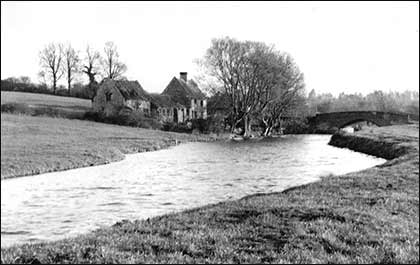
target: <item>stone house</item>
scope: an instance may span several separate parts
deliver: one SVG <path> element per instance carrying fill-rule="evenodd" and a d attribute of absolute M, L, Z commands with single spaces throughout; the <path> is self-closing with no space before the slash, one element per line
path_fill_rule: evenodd
<path fill-rule="evenodd" d="M 140 111 L 147 115 L 151 115 L 151 97 L 141 86 L 137 81 L 118 80 L 104 79 L 100 84 L 97 93 L 93 100 L 92 106 L 94 111 L 103 113 L 108 116 L 119 114 L 123 111 Z"/>
<path fill-rule="evenodd" d="M 151 107 L 152 115 L 158 119 L 159 121 L 166 122 L 174 122 L 174 114 L 178 115 L 178 109 L 180 109 L 184 108 L 184 106 L 180 104 L 173 101 L 170 96 L 166 95 L 158 94 L 150 94 L 152 99 Z"/>
<path fill-rule="evenodd" d="M 158 98 L 161 100 L 156 102 L 158 112 L 163 114 L 170 121 L 178 123 L 193 119 L 207 119 L 207 100 L 205 94 L 199 89 L 197 84 L 192 80 L 187 80 L 187 72 L 181 72 L 179 78 L 173 77 L 173 78 Z"/>

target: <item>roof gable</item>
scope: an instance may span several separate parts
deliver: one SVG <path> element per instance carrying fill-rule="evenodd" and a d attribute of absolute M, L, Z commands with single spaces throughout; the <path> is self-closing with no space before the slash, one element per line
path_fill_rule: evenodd
<path fill-rule="evenodd" d="M 173 78 L 165 89 L 162 93 L 162 95 L 167 95 L 171 96 L 174 101 L 181 104 L 185 106 L 190 106 L 190 99 L 203 99 L 206 97 L 201 91 L 196 83 L 192 80 L 185 82 L 184 80 L 173 77 Z"/>
<path fill-rule="evenodd" d="M 120 92 L 124 99 L 128 100 L 129 99 L 135 99 L 150 100 L 150 96 L 142 87 L 139 83 L 138 81 L 116 80 L 104 79 L 101 83 L 102 88 L 104 86 L 117 89 Z"/>
<path fill-rule="evenodd" d="M 170 107 L 180 108 L 184 108 L 184 106 L 172 100 L 172 98 L 170 95 L 160 94 L 150 94 L 152 99 L 152 102 L 159 107 L 172 108 Z"/>

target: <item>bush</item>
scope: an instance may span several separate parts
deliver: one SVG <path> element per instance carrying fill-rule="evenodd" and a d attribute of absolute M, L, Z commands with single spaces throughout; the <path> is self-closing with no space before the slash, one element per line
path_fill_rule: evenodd
<path fill-rule="evenodd" d="M 21 103 L 6 103 L 1 105 L 1 112 L 12 113 L 17 113 L 33 115 L 33 111 L 27 104 Z"/>
<path fill-rule="evenodd" d="M 306 119 L 302 118 L 298 118 L 296 119 L 288 120 L 283 123 L 284 130 L 283 133 L 286 134 L 301 134 L 308 133 L 309 129 L 309 125 Z"/>
<path fill-rule="evenodd" d="M 193 128 L 190 127 L 186 124 L 188 123 L 182 123 L 164 122 L 161 129 L 165 131 L 179 132 L 182 133 L 192 133 Z"/>
<path fill-rule="evenodd" d="M 209 133 L 209 130 L 211 122 L 212 122 L 210 118 L 208 119 L 203 119 L 199 118 L 201 119 L 196 119 L 192 120 L 192 129 L 196 129 L 201 133 Z"/>
<path fill-rule="evenodd" d="M 34 116 L 42 116 L 59 117 L 71 119 L 78 119 L 83 118 L 83 114 L 79 112 L 71 110 L 58 108 L 47 106 L 30 106 L 24 103 L 6 103 L 1 105 L 1 112 L 13 113 L 24 114 Z"/>
<path fill-rule="evenodd" d="M 9 78 L 1 81 L 1 90 L 4 91 L 27 92 L 32 93 L 48 94 L 53 95 L 63 96 L 67 96 L 86 99 L 91 99 L 92 95 L 89 95 L 88 86 L 80 83 L 75 83 L 71 89 L 70 94 L 67 88 L 62 85 L 57 87 L 56 94 L 44 84 L 40 84 L 40 85 L 32 83 L 28 81 L 24 82 L 17 78 Z"/>
<path fill-rule="evenodd" d="M 99 112 L 89 111 L 84 114 L 83 119 L 98 122 L 121 125 L 127 126 L 136 127 L 151 129 L 161 129 L 162 125 L 155 119 L 149 117 L 145 117 L 143 113 L 139 111 L 133 111 L 130 113 L 123 112 L 123 111 L 116 115 L 106 116 Z"/>

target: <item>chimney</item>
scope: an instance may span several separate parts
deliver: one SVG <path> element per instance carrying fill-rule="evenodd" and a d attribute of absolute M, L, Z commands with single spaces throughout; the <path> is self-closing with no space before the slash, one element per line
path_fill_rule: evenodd
<path fill-rule="evenodd" d="M 180 72 L 180 79 L 185 80 L 183 81 L 187 82 L 187 72 Z"/>

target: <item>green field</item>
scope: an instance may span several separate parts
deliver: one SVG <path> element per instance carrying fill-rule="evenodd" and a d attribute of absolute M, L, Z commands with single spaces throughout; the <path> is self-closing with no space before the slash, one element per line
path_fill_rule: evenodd
<path fill-rule="evenodd" d="M 1 91 L 1 105 L 3 113 L 11 113 L 24 114 L 34 116 L 42 116 L 59 117 L 73 119 L 84 119 L 85 113 L 91 110 L 91 101 L 89 100 L 71 97 L 67 97 L 50 95 L 33 93 L 13 92 Z"/>
<path fill-rule="evenodd" d="M 1 91 L 1 104 L 10 103 L 22 103 L 34 106 L 40 106 L 44 107 L 48 106 L 53 107 L 67 108 L 76 109 L 87 110 L 91 108 L 91 100 L 69 97 L 58 96 L 42 94 L 34 93 L 19 92 Z"/>
<path fill-rule="evenodd" d="M 81 120 L 46 117 L 37 117 L 22 115 L 1 113 L 1 179 L 6 178 L 37 174 L 45 172 L 102 164 L 122 159 L 124 154 L 161 149 L 180 142 L 195 141 L 205 141 L 212 140 L 211 137 L 160 131 L 106 124 Z"/>
<path fill-rule="evenodd" d="M 234 201 L 225 202 L 144 220 L 119 222 L 111 227 L 100 229 L 89 234 L 55 242 L 22 245 L 1 250 L 1 263 L 28 263 L 32 262 L 53 263 L 414 263 L 419 264 L 419 126 L 415 125 L 377 128 L 344 138 L 356 145 L 371 145 L 377 153 L 393 152 L 393 150 L 405 150 L 398 157 L 380 166 L 342 176 L 328 176 L 317 182 L 278 193 L 253 195 Z"/>

